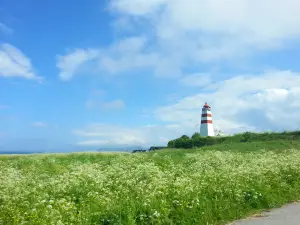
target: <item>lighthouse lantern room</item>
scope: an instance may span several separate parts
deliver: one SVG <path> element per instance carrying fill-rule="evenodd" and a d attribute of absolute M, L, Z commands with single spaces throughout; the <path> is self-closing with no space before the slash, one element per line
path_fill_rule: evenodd
<path fill-rule="evenodd" d="M 211 107 L 206 103 L 205 103 L 202 109 L 201 121 L 200 130 L 200 136 L 204 137 L 209 136 L 215 136 L 213 126 L 212 115 L 211 111 Z"/>

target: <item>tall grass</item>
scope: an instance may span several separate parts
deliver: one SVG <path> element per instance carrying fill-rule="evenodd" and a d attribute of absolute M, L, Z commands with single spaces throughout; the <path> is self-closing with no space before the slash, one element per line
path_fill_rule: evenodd
<path fill-rule="evenodd" d="M 89 153 L 46 155 L 37 155 L 0 158 L 0 224 L 118 224 L 222 224 L 228 221 L 243 217 L 260 209 L 278 206 L 289 201 L 300 199 L 300 151 L 291 148 L 298 148 L 299 142 L 287 143 L 276 141 L 271 144 L 256 143 L 256 145 L 244 143 L 239 146 L 232 146 L 232 152 L 228 143 L 226 151 L 221 151 L 222 146 L 211 146 L 198 150 L 164 150 L 150 153 L 132 154 L 103 154 Z M 244 153 L 243 148 L 249 148 Z"/>

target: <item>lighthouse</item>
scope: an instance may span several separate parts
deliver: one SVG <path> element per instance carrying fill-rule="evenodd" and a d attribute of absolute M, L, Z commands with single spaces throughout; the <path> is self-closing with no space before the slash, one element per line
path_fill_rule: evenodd
<path fill-rule="evenodd" d="M 201 121 L 200 130 L 200 136 L 204 137 L 209 136 L 215 136 L 213 126 L 212 118 L 211 107 L 206 103 L 205 103 L 202 109 Z"/>

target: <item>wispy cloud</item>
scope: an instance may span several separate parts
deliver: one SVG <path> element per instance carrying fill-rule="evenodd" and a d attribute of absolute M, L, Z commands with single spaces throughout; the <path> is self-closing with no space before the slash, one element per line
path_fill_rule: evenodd
<path fill-rule="evenodd" d="M 75 74 L 79 72 L 81 67 L 84 63 L 88 62 L 97 58 L 99 53 L 98 50 L 92 49 L 75 49 L 75 50 L 65 55 L 58 55 L 57 58 L 57 66 L 60 70 L 60 74 L 59 75 L 61 79 L 61 80 L 66 81 L 70 80 L 74 74 Z"/>
<path fill-rule="evenodd" d="M 92 91 L 92 95 L 100 97 L 104 96 L 106 93 L 106 91 L 104 91 L 106 90 L 96 89 Z"/>
<path fill-rule="evenodd" d="M 42 77 L 37 76 L 31 63 L 31 61 L 28 57 L 24 55 L 22 51 L 13 46 L 9 44 L 0 44 L 0 76 L 8 78 L 9 77 L 20 77 L 32 80 L 36 80 L 41 81 Z"/>
<path fill-rule="evenodd" d="M 3 23 L 0 22 L 0 31 L 4 33 L 4 34 L 8 34 L 9 35 L 14 33 L 12 32 L 14 32 L 12 28 L 9 27 Z"/>
<path fill-rule="evenodd" d="M 158 135 L 162 132 L 160 129 L 161 127 L 154 126 L 150 127 L 144 126 L 146 127 L 139 127 L 134 129 L 132 128 L 128 128 L 116 125 L 102 124 L 91 124 L 84 128 L 75 130 L 72 133 L 79 137 L 80 141 L 78 141 L 78 145 L 97 146 L 122 145 L 150 145 L 153 140 L 153 134 L 151 137 L 150 133 L 156 130 L 155 134 Z"/>
<path fill-rule="evenodd" d="M 175 67 L 170 60 L 161 56 L 155 52 L 147 52 L 147 39 L 143 36 L 136 36 L 122 39 L 106 48 L 83 50 L 85 49 L 76 50 L 65 55 L 62 55 L 57 58 L 57 67 L 61 70 L 59 75 L 62 80 L 70 80 L 75 75 L 84 72 L 89 73 L 97 71 L 98 73 L 102 71 L 106 74 L 112 74 L 110 75 L 118 74 L 132 70 L 144 69 L 146 68 L 154 70 L 156 74 L 160 75 L 164 74 L 167 75 L 171 72 L 177 74 L 174 69 Z M 94 68 L 92 72 L 91 68 Z"/>
<path fill-rule="evenodd" d="M 191 86 L 202 87 L 207 85 L 211 83 L 211 75 L 207 73 L 195 73 L 197 74 L 193 74 L 187 75 L 184 77 L 180 79 L 180 83 L 183 85 L 187 86 Z"/>
<path fill-rule="evenodd" d="M 35 122 L 34 123 L 33 121 L 32 126 L 39 128 L 43 128 L 48 126 L 48 124 L 43 122 L 37 121 Z"/>
<path fill-rule="evenodd" d="M 153 145 L 163 145 L 167 144 L 168 140 L 175 138 L 181 135 L 186 132 L 187 133 L 192 131 L 196 132 L 197 130 L 195 126 L 191 128 L 189 125 L 185 124 L 155 125 L 151 124 L 152 125 L 141 126 L 133 128 L 126 127 L 118 125 L 108 124 L 92 124 L 80 129 L 78 129 L 73 131 L 73 134 L 78 137 L 79 141 L 77 143 L 78 145 L 97 146 L 105 146 L 124 145 L 122 146 L 131 145 L 141 145 L 145 147 Z"/>
<path fill-rule="evenodd" d="M 123 100 L 115 100 L 113 101 L 107 102 L 103 102 L 100 104 L 100 108 L 104 110 L 117 110 L 124 109 L 126 105 L 125 104 Z"/>

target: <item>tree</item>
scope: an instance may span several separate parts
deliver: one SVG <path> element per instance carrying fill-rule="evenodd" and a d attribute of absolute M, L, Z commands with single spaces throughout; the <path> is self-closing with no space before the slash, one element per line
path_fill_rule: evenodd
<path fill-rule="evenodd" d="M 252 136 L 251 132 L 245 132 L 242 134 L 242 138 L 241 141 L 243 142 L 247 142 L 251 141 L 252 137 L 250 136 Z"/>
<path fill-rule="evenodd" d="M 205 145 L 212 145 L 217 144 L 217 139 L 215 137 L 207 136 L 209 137 L 205 137 Z"/>
<path fill-rule="evenodd" d="M 193 147 L 192 142 L 192 140 L 186 137 L 182 137 L 175 140 L 175 147 L 178 148 L 191 148 Z"/>
<path fill-rule="evenodd" d="M 201 147 L 205 145 L 205 139 L 199 135 L 199 137 L 195 136 L 197 137 L 192 138 L 193 147 Z"/>
<path fill-rule="evenodd" d="M 168 147 L 170 148 L 174 148 L 175 146 L 175 141 L 174 140 L 170 140 L 168 143 Z"/>
<path fill-rule="evenodd" d="M 199 132 L 195 132 L 192 136 L 191 138 L 194 139 L 200 138 L 201 137 Z"/>
<path fill-rule="evenodd" d="M 189 140 L 190 139 L 187 135 L 183 135 L 179 138 L 185 140 Z"/>

